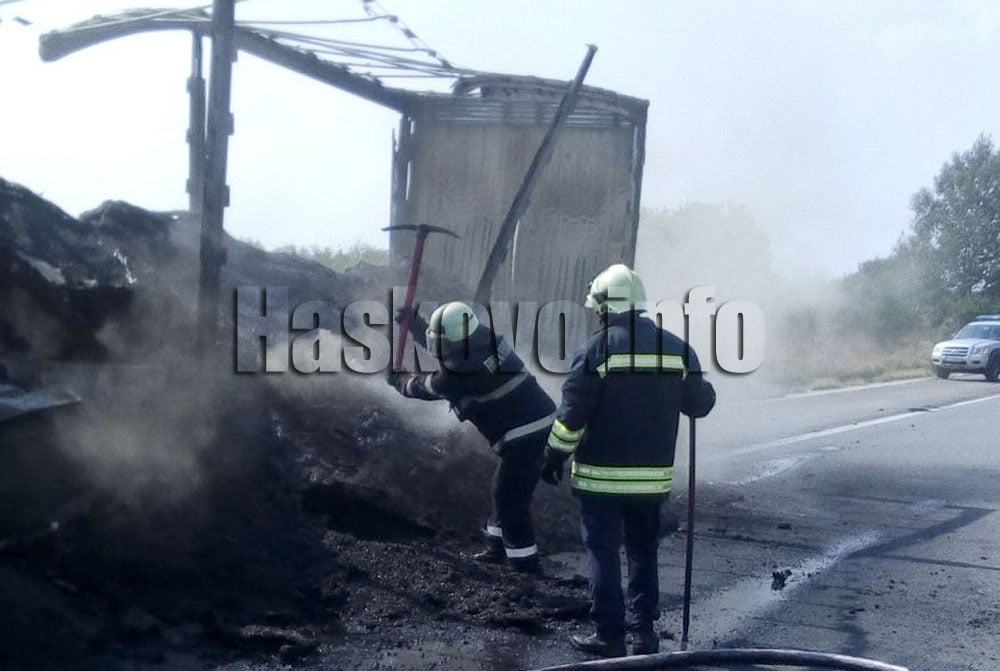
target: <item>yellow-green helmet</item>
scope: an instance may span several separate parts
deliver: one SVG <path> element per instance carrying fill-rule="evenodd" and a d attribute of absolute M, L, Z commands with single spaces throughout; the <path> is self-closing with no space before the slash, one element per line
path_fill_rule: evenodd
<path fill-rule="evenodd" d="M 456 301 L 444 304 L 436 308 L 429 319 L 426 334 L 426 341 L 428 350 L 433 353 L 445 353 L 445 349 L 451 344 L 460 343 L 471 337 L 479 327 L 479 321 L 471 307 L 463 302 Z"/>
<path fill-rule="evenodd" d="M 643 308 L 646 300 L 645 290 L 642 281 L 634 271 L 624 264 L 613 264 L 599 274 L 592 280 L 586 297 L 585 306 L 600 312 L 621 313 Z"/>

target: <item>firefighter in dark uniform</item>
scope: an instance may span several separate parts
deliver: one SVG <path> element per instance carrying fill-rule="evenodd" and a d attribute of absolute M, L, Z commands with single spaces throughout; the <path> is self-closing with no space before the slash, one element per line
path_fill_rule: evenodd
<path fill-rule="evenodd" d="M 498 337 L 495 346 L 491 329 L 480 325 L 473 310 L 466 303 L 452 302 L 438 307 L 427 322 L 411 312 L 411 328 L 415 340 L 440 359 L 441 370 L 429 374 L 393 373 L 389 382 L 404 396 L 426 400 L 447 400 L 460 420 L 472 422 L 500 457 L 492 482 L 493 512 L 484 529 L 488 547 L 474 556 L 478 560 L 499 563 L 506 560 L 518 572 L 539 574 L 540 566 L 530 512 L 531 499 L 538 480 L 542 455 L 554 416 L 555 405 L 502 337 Z"/>
<path fill-rule="evenodd" d="M 592 604 L 591 615 L 596 631 L 590 636 L 572 636 L 574 646 L 589 653 L 611 657 L 626 655 L 626 631 L 632 636 L 632 655 L 658 652 L 658 641 L 652 625 L 659 615 L 659 585 L 657 559 L 661 505 L 670 493 L 679 413 L 701 418 L 713 408 L 716 399 L 712 385 L 703 379 L 697 356 L 680 338 L 660 328 L 642 313 L 646 295 L 640 278 L 625 265 L 615 264 L 597 276 L 591 284 L 585 305 L 597 310 L 603 326 L 587 340 L 562 388 L 562 401 L 550 432 L 541 478 L 554 486 L 562 480 L 563 462 L 572 456 L 571 487 L 580 501 L 582 536 L 589 558 Z M 623 598 L 619 552 L 623 537 L 628 561 L 627 601 Z"/>

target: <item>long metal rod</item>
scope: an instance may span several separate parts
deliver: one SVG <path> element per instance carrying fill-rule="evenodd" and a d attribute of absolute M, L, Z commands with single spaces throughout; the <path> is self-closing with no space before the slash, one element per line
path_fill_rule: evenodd
<path fill-rule="evenodd" d="M 200 262 L 198 344 L 200 353 L 205 354 L 215 342 L 218 321 L 221 268 L 225 261 L 225 252 L 223 244 L 224 210 L 229 201 L 226 177 L 229 135 L 234 131 L 230 108 L 232 65 L 235 56 L 234 41 L 234 0 L 215 0 L 213 7 L 213 23 L 212 58 L 206 134 L 206 161 L 202 219 Z"/>
<path fill-rule="evenodd" d="M 517 224 L 527 208 L 539 174 L 551 155 L 554 140 L 564 120 L 572 110 L 583 82 L 597 49 L 596 45 L 588 45 L 587 53 L 574 79 L 565 93 L 549 127 L 521 183 L 517 193 L 501 225 L 477 287 L 475 297 L 477 302 L 484 305 L 488 303 L 492 289 L 493 282 L 500 265 L 506 257 Z"/>
<path fill-rule="evenodd" d="M 693 563 L 696 472 L 696 423 L 694 417 L 689 417 L 689 457 L 687 507 L 686 540 L 685 571 L 682 625 L 682 635 L 680 645 L 682 651 L 687 650 L 689 639 L 690 611 Z"/>
<path fill-rule="evenodd" d="M 678 669 L 695 667 L 729 669 L 735 666 L 761 665 L 837 669 L 844 671 L 909 671 L 904 667 L 868 659 L 837 654 L 785 649 L 720 649 L 714 650 L 676 652 L 583 662 L 541 668 L 534 671 L 604 671 Z"/>

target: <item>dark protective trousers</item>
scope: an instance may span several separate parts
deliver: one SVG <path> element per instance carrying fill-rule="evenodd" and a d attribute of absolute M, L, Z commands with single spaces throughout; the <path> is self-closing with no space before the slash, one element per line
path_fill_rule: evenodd
<path fill-rule="evenodd" d="M 537 556 L 537 548 L 530 511 L 532 495 L 539 479 L 541 459 L 548 433 L 527 436 L 503 447 L 500 456 L 500 461 L 494 473 L 492 484 L 493 512 L 486 528 L 487 535 L 495 538 L 502 537 L 507 557 L 513 561 L 529 559 Z"/>
<path fill-rule="evenodd" d="M 662 498 L 618 497 L 601 500 L 594 496 L 581 497 L 581 522 L 583 542 L 588 552 L 592 603 L 591 616 L 597 632 L 602 638 L 614 638 L 622 636 L 627 628 L 632 631 L 650 631 L 659 614 L 659 588 L 657 554 Z M 623 596 L 619 552 L 623 535 L 628 565 L 628 579 L 627 602 Z"/>

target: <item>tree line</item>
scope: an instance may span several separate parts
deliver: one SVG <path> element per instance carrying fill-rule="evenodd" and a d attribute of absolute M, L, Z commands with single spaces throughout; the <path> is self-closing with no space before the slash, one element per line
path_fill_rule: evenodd
<path fill-rule="evenodd" d="M 922 188 L 910 199 L 913 217 L 910 231 L 901 238 L 889 256 L 860 263 L 858 270 L 842 280 L 849 300 L 844 309 L 849 320 L 866 328 L 872 335 L 898 338 L 923 333 L 933 333 L 936 338 L 956 329 L 979 313 L 1000 313 L 1000 155 L 989 136 L 981 135 L 969 150 L 954 154 L 935 177 L 931 188 Z"/>
<path fill-rule="evenodd" d="M 930 374 L 929 356 L 931 344 L 946 337 L 977 314 L 1000 313 L 1000 154 L 989 137 L 983 134 L 966 152 L 956 152 L 942 167 L 929 188 L 921 188 L 911 197 L 912 223 L 887 256 L 860 262 L 856 271 L 836 280 L 789 277 L 775 270 L 769 249 L 770 240 L 749 211 L 739 206 L 694 203 L 671 209 L 643 210 L 636 266 L 656 294 L 667 297 L 695 286 L 716 285 L 720 297 L 756 300 L 767 316 L 767 352 L 762 370 L 794 386 L 815 386 L 818 380 L 831 385 Z"/>

